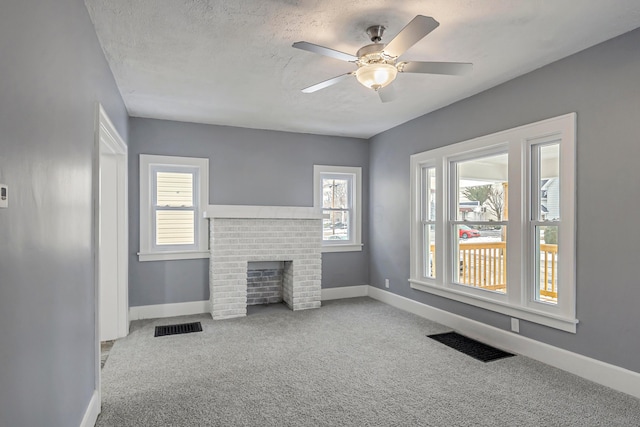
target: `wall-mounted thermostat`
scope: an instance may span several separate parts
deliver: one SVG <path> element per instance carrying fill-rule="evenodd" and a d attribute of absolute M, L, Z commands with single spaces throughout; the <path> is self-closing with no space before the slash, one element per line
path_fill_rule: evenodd
<path fill-rule="evenodd" d="M 0 208 L 8 208 L 8 186 L 4 184 L 0 184 Z"/>

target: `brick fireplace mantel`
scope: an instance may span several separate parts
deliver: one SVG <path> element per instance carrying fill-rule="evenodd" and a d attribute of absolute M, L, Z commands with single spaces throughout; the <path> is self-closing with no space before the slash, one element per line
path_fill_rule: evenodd
<path fill-rule="evenodd" d="M 246 316 L 247 296 L 247 262 L 266 261 L 285 261 L 288 266 L 284 276 L 283 287 L 283 300 L 294 311 L 320 307 L 321 285 L 321 212 L 313 208 L 303 207 L 211 205 L 204 216 L 210 220 L 210 296 L 212 315 L 213 319 L 223 319 Z"/>
<path fill-rule="evenodd" d="M 204 214 L 204 218 L 234 218 L 238 219 L 242 218 L 253 219 L 322 219 L 322 211 L 313 207 L 275 206 L 228 205 L 209 205 Z"/>

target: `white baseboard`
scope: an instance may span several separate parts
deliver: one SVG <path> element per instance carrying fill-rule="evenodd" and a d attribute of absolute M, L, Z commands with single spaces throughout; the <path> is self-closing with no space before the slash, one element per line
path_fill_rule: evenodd
<path fill-rule="evenodd" d="M 132 321 L 144 319 L 160 318 L 207 313 L 211 312 L 209 300 L 197 301 L 181 303 L 166 304 L 139 306 L 129 307 L 129 320 Z M 367 296 L 369 285 L 354 286 L 335 288 L 327 288 L 321 290 L 321 300 L 328 300 Z"/>
<path fill-rule="evenodd" d="M 395 307 L 447 326 L 467 336 L 504 350 L 525 356 L 574 374 L 586 379 L 636 397 L 640 399 L 640 374 L 623 368 L 556 347 L 472 320 L 374 287 L 369 286 L 368 293 L 370 297 Z"/>
<path fill-rule="evenodd" d="M 81 422 L 80 427 L 94 427 L 101 409 L 101 404 L 99 394 L 97 390 L 94 390 L 93 394 Z"/>
<path fill-rule="evenodd" d="M 367 296 L 369 287 L 368 285 L 360 285 L 356 286 L 352 286 L 333 288 L 326 288 L 321 290 L 321 299 L 322 301 L 338 299 L 350 298 Z"/>
<path fill-rule="evenodd" d="M 164 304 L 129 307 L 129 321 L 156 318 L 162 318 L 189 315 L 206 313 L 210 313 L 210 302 L 207 300 L 203 301 L 197 301 L 181 303 Z"/>

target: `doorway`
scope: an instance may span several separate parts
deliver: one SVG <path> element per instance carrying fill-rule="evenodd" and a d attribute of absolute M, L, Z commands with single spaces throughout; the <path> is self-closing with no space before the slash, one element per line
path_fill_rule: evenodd
<path fill-rule="evenodd" d="M 127 146 L 116 130 L 103 108 L 99 105 L 98 130 L 97 136 L 99 152 L 98 161 L 97 252 L 97 267 L 98 333 L 99 341 L 109 341 L 128 335 L 128 256 L 127 185 Z"/>

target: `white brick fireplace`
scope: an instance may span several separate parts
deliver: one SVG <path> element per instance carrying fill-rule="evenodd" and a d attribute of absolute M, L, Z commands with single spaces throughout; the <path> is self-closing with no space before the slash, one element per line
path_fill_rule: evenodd
<path fill-rule="evenodd" d="M 321 307 L 321 212 L 313 208 L 297 207 L 244 206 L 230 205 L 210 205 L 205 215 L 210 221 L 210 292 L 211 312 L 213 319 L 225 319 L 246 316 L 247 310 L 247 262 L 272 261 L 284 261 L 286 265 L 283 282 L 283 300 L 294 311 Z"/>

